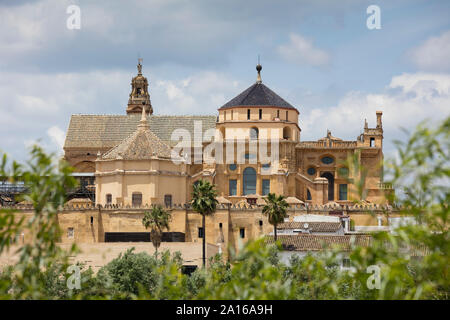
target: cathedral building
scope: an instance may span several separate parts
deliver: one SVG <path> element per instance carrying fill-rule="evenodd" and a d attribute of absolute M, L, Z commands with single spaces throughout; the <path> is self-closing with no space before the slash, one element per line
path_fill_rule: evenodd
<path fill-rule="evenodd" d="M 216 185 L 220 198 L 229 203 L 261 204 L 262 198 L 270 192 L 284 195 L 297 202 L 321 205 L 329 203 L 347 204 L 363 200 L 370 203 L 385 203 L 382 179 L 383 142 L 382 111 L 376 111 L 376 127 L 369 127 L 366 120 L 363 133 L 354 140 L 343 140 L 333 136 L 329 130 L 326 136 L 315 141 L 302 141 L 299 123 L 300 111 L 266 86 L 261 79 L 261 65 L 257 64 L 257 78 L 255 83 L 218 109 L 218 114 L 207 116 L 193 116 L 153 115 L 153 107 L 150 100 L 149 82 L 142 72 L 142 66 L 139 61 L 137 75 L 132 79 L 131 90 L 125 115 L 72 115 L 69 125 L 64 146 L 65 158 L 75 169 L 75 175 L 84 183 L 95 189 L 95 203 L 101 205 L 140 206 L 160 204 L 170 207 L 174 205 L 187 203 L 191 198 L 192 186 L 200 179 L 205 179 Z M 365 184 L 366 196 L 362 199 L 352 192 L 355 182 L 361 178 L 361 171 L 351 170 L 346 163 L 346 159 L 357 156 L 359 165 L 366 170 Z M 188 148 L 180 148 L 180 139 L 174 137 L 175 132 L 183 132 L 192 141 Z"/>

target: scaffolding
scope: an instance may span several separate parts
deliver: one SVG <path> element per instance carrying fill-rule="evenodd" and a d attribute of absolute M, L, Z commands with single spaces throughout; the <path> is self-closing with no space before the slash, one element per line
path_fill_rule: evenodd
<path fill-rule="evenodd" d="M 85 199 L 90 199 L 95 204 L 95 178 L 94 173 L 73 173 L 73 177 L 78 181 L 78 187 L 74 189 L 68 191 L 67 196 L 67 200 L 78 199 L 82 198 Z"/>
<path fill-rule="evenodd" d="M 20 182 L 16 183 L 13 183 L 5 181 L 0 181 L 0 204 L 3 206 L 16 204 L 22 195 L 26 193 L 28 189 L 27 188 L 24 184 Z"/>
<path fill-rule="evenodd" d="M 95 178 L 94 173 L 74 173 L 73 176 L 78 182 L 78 186 L 75 188 L 67 190 L 67 201 L 77 198 L 89 199 L 95 204 Z M 23 196 L 28 192 L 27 186 L 22 182 L 13 183 L 5 181 L 0 181 L 0 206 L 7 206 L 14 205 L 21 201 Z"/>

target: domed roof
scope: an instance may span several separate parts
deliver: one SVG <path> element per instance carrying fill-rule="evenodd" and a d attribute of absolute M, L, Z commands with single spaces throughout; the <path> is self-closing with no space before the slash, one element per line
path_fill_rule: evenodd
<path fill-rule="evenodd" d="M 244 106 L 273 107 L 277 107 L 291 109 L 298 111 L 298 110 L 261 82 L 257 82 L 251 86 L 234 98 L 222 106 L 219 110 L 233 107 Z"/>

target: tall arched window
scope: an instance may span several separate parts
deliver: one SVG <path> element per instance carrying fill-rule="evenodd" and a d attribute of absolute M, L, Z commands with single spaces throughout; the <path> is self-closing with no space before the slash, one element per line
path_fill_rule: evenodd
<path fill-rule="evenodd" d="M 254 127 L 253 127 L 251 128 L 250 129 L 250 139 L 253 140 L 257 140 L 258 138 L 259 132 L 258 128 Z"/>
<path fill-rule="evenodd" d="M 252 194 L 256 194 L 256 171 L 253 167 L 248 167 L 244 170 L 243 175 L 243 194 L 246 195 Z"/>
<path fill-rule="evenodd" d="M 320 176 L 326 178 L 328 181 L 328 200 L 330 201 L 334 200 L 334 177 L 332 173 L 328 172 L 325 172 Z"/>

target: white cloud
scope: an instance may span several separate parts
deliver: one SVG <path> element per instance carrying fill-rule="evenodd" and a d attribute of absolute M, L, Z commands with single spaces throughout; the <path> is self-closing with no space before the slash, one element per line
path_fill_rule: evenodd
<path fill-rule="evenodd" d="M 33 114 L 37 114 L 50 112 L 54 112 L 58 111 L 58 106 L 54 104 L 54 103 L 50 101 L 46 101 L 40 97 L 25 95 L 19 95 L 16 97 L 17 101 L 17 109 L 15 110 L 22 111 L 23 115 L 24 113 Z"/>
<path fill-rule="evenodd" d="M 348 140 L 354 140 L 363 128 L 365 117 L 369 122 L 369 127 L 375 127 L 375 112 L 379 110 L 383 111 L 383 124 L 385 141 L 390 145 L 391 140 L 403 138 L 399 128 L 402 127 L 412 131 L 419 122 L 427 118 L 433 121 L 441 120 L 450 115 L 450 75 L 427 73 L 414 73 L 412 74 L 403 74 L 392 78 L 390 83 L 384 91 L 380 93 L 349 92 L 340 100 L 336 106 L 326 109 L 319 109 L 305 110 L 304 115 L 300 117 L 300 125 L 302 129 L 302 140 L 313 140 L 325 136 L 326 129 L 332 130 L 333 135 Z"/>
<path fill-rule="evenodd" d="M 59 151 L 63 151 L 62 150 L 64 144 L 65 136 L 64 130 L 63 132 L 58 126 L 52 126 L 47 130 L 47 134 L 50 138 L 53 143 L 58 147 Z"/>
<path fill-rule="evenodd" d="M 232 79 L 228 76 L 224 74 L 210 71 L 202 71 L 184 79 L 176 80 L 160 80 L 156 82 L 156 86 L 153 90 L 153 96 L 152 101 L 159 101 L 160 107 L 154 107 L 155 112 L 166 115 L 168 110 L 175 114 L 215 114 L 217 109 L 240 91 L 239 82 Z"/>
<path fill-rule="evenodd" d="M 40 46 L 39 41 L 43 36 L 43 20 L 39 19 L 36 19 L 36 12 L 40 11 L 41 4 L 32 4 L 34 5 L 25 4 L 19 8 L 21 9 L 6 7 L 0 8 L 0 15 L 3 19 L 0 19 L 0 49 L 3 51 L 8 51 L 15 53 L 24 50 L 29 50 L 34 49 Z"/>
<path fill-rule="evenodd" d="M 422 70 L 435 71 L 450 71 L 450 30 L 449 30 L 436 37 L 432 37 L 428 39 L 423 43 L 419 46 L 409 51 L 408 54 L 410 58 L 415 65 Z"/>
<path fill-rule="evenodd" d="M 124 72 L 110 71 L 104 72 L 97 71 L 93 72 L 42 74 L 11 72 L 3 72 L 0 80 L 0 136 L 7 137 L 0 142 L 0 149 L 8 151 L 17 159 L 24 158 L 28 148 L 37 141 L 49 152 L 61 152 L 64 139 L 64 132 L 68 125 L 71 114 L 80 113 L 95 113 L 99 114 L 110 113 L 125 113 L 128 97 L 131 74 Z M 21 145 L 26 148 L 17 147 Z"/>
<path fill-rule="evenodd" d="M 305 65 L 320 66 L 327 65 L 330 61 L 330 57 L 328 53 L 318 48 L 314 47 L 313 42 L 298 34 L 291 33 L 290 36 L 290 42 L 286 45 L 282 45 L 278 47 L 278 51 L 281 56 L 288 61 L 294 63 L 301 65 Z"/>
<path fill-rule="evenodd" d="M 0 135 L 7 138 L 0 141 L 0 149 L 11 152 L 15 158 L 24 158 L 26 150 L 16 147 L 22 145 L 27 148 L 39 140 L 39 144 L 50 152 L 61 152 L 64 141 L 64 135 L 70 119 L 71 114 L 125 114 L 126 107 L 130 90 L 130 81 L 135 72 L 111 71 L 94 71 L 92 72 L 44 74 L 3 72 L 0 80 Z M 242 90 L 242 86 L 228 75 L 211 71 L 202 71 L 185 78 L 171 79 L 160 77 L 158 71 L 143 73 L 151 80 L 149 89 L 155 114 L 172 115 L 187 114 L 191 115 L 200 114 L 216 114 L 219 107 Z"/>

